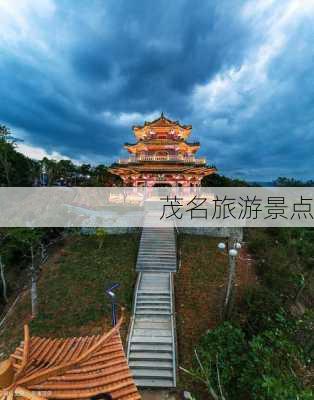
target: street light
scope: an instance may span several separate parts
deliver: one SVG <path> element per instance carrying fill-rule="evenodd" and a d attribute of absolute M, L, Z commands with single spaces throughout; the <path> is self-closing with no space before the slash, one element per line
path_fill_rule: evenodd
<path fill-rule="evenodd" d="M 119 287 L 120 285 L 119 283 L 115 283 L 110 287 L 106 289 L 105 290 L 106 294 L 110 297 L 111 301 L 112 311 L 112 325 L 115 326 L 117 322 L 116 313 L 116 295 L 113 290 Z"/>
<path fill-rule="evenodd" d="M 234 248 L 233 248 L 229 250 L 229 255 L 232 257 L 236 257 L 238 255 L 238 251 Z"/>
<path fill-rule="evenodd" d="M 238 255 L 238 251 L 242 248 L 240 241 L 229 239 L 227 243 L 222 242 L 218 243 L 217 247 L 221 252 L 225 252 L 225 249 L 228 255 L 229 261 L 229 265 L 228 282 L 225 299 L 224 304 L 224 311 L 225 317 L 229 317 L 230 312 L 231 308 L 231 301 L 234 296 L 234 283 L 236 271 L 236 259 Z"/>
<path fill-rule="evenodd" d="M 240 250 L 242 246 L 240 242 L 235 242 L 234 247 L 239 250 L 239 248 Z"/>
<path fill-rule="evenodd" d="M 220 242 L 217 247 L 218 247 L 219 250 L 224 251 L 226 248 L 226 244 L 224 242 Z"/>

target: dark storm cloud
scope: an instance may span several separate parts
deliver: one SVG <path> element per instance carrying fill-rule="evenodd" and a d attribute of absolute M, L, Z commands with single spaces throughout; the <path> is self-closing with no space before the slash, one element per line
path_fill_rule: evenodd
<path fill-rule="evenodd" d="M 83 1 L 23 0 L 19 4 L 16 0 L 16 10 L 11 19 L 0 17 L 9 26 L 0 28 L 0 91 L 0 119 L 10 126 L 18 128 L 25 133 L 27 144 L 43 148 L 49 152 L 56 151 L 76 159 L 87 157 L 92 161 L 115 159 L 119 155 L 123 142 L 132 140 L 130 126 L 135 122 L 141 123 L 145 117 L 161 111 L 174 118 L 194 125 L 195 136 L 203 142 L 202 152 L 225 173 L 244 176 L 254 179 L 259 173 L 261 178 L 275 177 L 280 169 L 287 174 L 309 175 L 314 163 L 308 148 L 313 147 L 313 52 L 310 39 L 313 32 L 310 24 L 295 13 L 300 22 L 287 31 L 284 19 L 280 22 L 285 9 L 284 5 L 254 11 L 246 1 L 135 1 Z M 277 51 L 276 42 L 280 35 L 288 37 Z M 263 65 L 266 52 L 270 52 L 269 60 Z M 300 167 L 292 166 L 297 157 L 300 161 Z M 217 80 L 224 83 L 209 86 Z"/>

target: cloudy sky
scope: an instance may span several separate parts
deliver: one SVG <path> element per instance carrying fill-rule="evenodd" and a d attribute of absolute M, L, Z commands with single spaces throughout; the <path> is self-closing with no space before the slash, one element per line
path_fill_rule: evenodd
<path fill-rule="evenodd" d="M 269 180 L 281 175 L 307 179 L 314 178 L 314 0 L 135 0 L 0 0 L 0 122 L 10 127 L 14 135 L 24 140 L 20 147 L 23 152 L 37 158 L 47 155 L 57 158 L 64 157 L 95 163 L 109 163 L 123 154 L 122 143 L 133 140 L 131 126 L 156 117 L 162 111 L 169 117 L 193 125 L 193 138 L 202 142 L 200 155 L 207 157 L 209 163 L 214 163 L 223 174 L 253 180 Z"/>

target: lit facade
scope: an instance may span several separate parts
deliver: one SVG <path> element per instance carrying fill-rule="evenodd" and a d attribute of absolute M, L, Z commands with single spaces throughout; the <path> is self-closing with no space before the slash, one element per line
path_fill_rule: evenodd
<path fill-rule="evenodd" d="M 195 154 L 199 150 L 200 146 L 199 142 L 188 142 L 187 140 L 191 133 L 192 125 L 182 125 L 177 121 L 171 121 L 162 114 L 159 118 L 151 122 L 145 122 L 143 126 L 134 126 L 133 131 L 137 141 L 133 144 L 126 143 L 124 147 L 126 148 L 130 155 L 128 159 L 121 159 L 110 168 L 110 172 L 120 176 L 123 180 L 125 186 L 143 186 L 147 187 L 160 186 L 200 186 L 203 177 L 217 172 L 214 167 L 207 167 L 205 158 L 196 158 Z"/>

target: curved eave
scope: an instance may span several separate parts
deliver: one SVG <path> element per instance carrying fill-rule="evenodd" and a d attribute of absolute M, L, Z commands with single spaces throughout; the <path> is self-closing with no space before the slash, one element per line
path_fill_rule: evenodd
<path fill-rule="evenodd" d="M 129 164 L 124 166 L 116 165 L 118 166 L 113 165 L 109 170 L 113 174 L 121 176 L 130 175 L 137 175 L 144 172 L 157 173 L 164 172 L 168 172 L 170 173 L 175 172 L 186 173 L 205 176 L 213 174 L 217 172 L 217 168 L 212 168 L 205 166 L 197 166 L 193 164 L 189 165 L 185 164 L 170 164 L 172 163 L 164 164 L 153 164 L 155 165 L 141 163 L 143 164 Z"/>
<path fill-rule="evenodd" d="M 143 142 L 139 142 L 135 144 L 125 144 L 124 147 L 129 153 L 134 154 L 142 150 L 147 150 L 150 148 L 156 148 L 157 152 L 160 147 L 160 150 L 166 150 L 167 145 L 168 146 L 172 146 L 177 147 L 183 151 L 188 151 L 194 153 L 198 151 L 201 145 L 197 144 L 191 144 L 184 142 L 177 142 L 175 141 L 167 143 L 157 143 L 146 141 L 145 143 Z"/>

